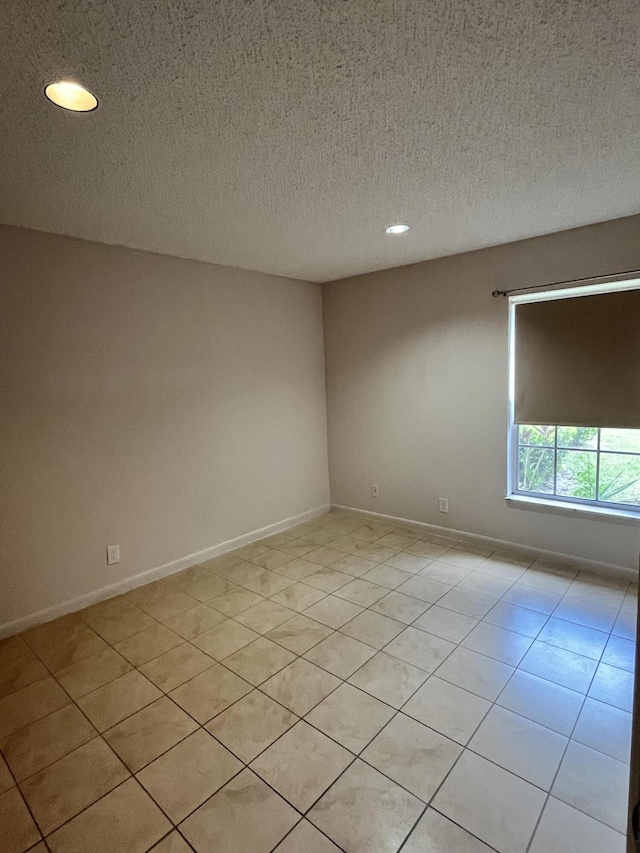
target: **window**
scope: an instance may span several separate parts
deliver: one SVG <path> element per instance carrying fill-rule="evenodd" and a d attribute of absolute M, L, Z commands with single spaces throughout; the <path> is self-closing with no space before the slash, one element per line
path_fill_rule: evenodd
<path fill-rule="evenodd" d="M 515 436 L 514 447 L 516 458 L 512 467 L 514 476 L 513 491 L 520 494 L 573 503 L 582 503 L 627 510 L 640 508 L 640 429 L 622 429 L 537 425 L 514 425 Z"/>

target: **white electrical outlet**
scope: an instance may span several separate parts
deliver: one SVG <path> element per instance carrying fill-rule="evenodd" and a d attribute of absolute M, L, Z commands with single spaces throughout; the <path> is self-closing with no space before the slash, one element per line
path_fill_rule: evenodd
<path fill-rule="evenodd" d="M 377 498 L 379 497 L 379 486 L 377 485 L 372 485 L 371 489 L 372 497 Z"/>
<path fill-rule="evenodd" d="M 112 565 L 116 564 L 120 562 L 120 546 L 118 545 L 107 546 L 107 564 Z"/>
<path fill-rule="evenodd" d="M 439 511 L 442 513 L 448 513 L 449 511 L 448 502 L 447 498 L 440 497 L 438 500 Z"/>

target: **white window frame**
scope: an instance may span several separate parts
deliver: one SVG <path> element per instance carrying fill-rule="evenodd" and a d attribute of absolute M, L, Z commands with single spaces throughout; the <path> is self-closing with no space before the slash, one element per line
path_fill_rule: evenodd
<path fill-rule="evenodd" d="M 554 511 L 563 514 L 595 514 L 636 521 L 640 520 L 640 509 L 627 505 L 578 498 L 519 491 L 517 487 L 518 481 L 518 426 L 515 422 L 515 311 L 518 304 L 537 302 L 622 291 L 640 289 L 640 279 L 634 278 L 527 293 L 515 294 L 509 297 L 508 341 L 509 374 L 508 407 L 507 457 L 507 487 L 506 500 L 510 505 L 533 509 Z M 554 471 L 557 464 L 557 429 L 554 446 Z M 600 432 L 598 432 L 597 463 L 599 471 L 600 439 Z"/>

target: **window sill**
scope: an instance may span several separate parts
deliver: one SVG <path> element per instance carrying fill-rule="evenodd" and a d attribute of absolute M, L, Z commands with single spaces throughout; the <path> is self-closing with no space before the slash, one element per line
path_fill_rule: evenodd
<path fill-rule="evenodd" d="M 636 526 L 640 523 L 640 512 L 631 511 L 623 509 L 612 509 L 596 506 L 591 507 L 583 504 L 578 504 L 562 501 L 545 500 L 544 498 L 536 498 L 526 495 L 512 494 L 505 498 L 508 506 L 512 508 L 544 512 L 578 518 L 607 521 L 622 524 L 628 524 Z"/>

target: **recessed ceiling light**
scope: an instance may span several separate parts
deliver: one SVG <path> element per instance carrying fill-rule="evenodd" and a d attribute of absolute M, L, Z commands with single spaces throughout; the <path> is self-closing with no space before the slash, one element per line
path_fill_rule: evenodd
<path fill-rule="evenodd" d="M 387 227 L 385 230 L 387 234 L 397 234 L 404 233 L 410 230 L 410 226 L 405 224 L 395 224 Z"/>
<path fill-rule="evenodd" d="M 60 81 L 49 84 L 45 89 L 45 94 L 48 99 L 58 106 L 67 110 L 79 112 L 87 112 L 95 110 L 98 106 L 98 102 L 95 96 L 81 85 L 70 81 Z"/>

